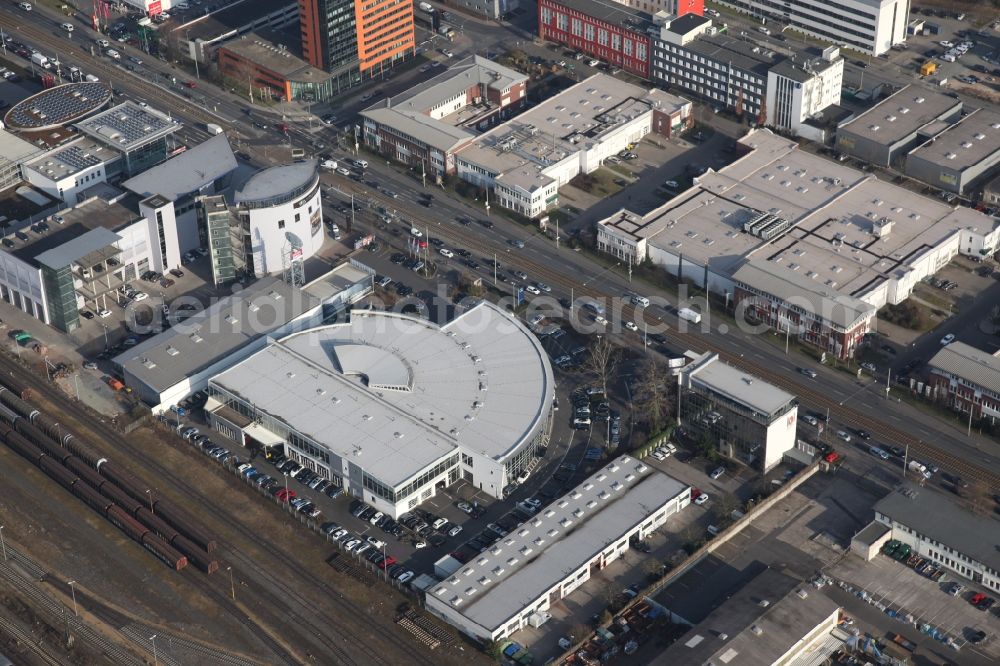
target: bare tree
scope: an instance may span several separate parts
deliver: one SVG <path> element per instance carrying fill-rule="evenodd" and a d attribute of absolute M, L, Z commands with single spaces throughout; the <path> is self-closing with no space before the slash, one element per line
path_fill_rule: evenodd
<path fill-rule="evenodd" d="M 654 358 L 650 358 L 642 364 L 639 370 L 635 391 L 634 400 L 640 420 L 645 423 L 650 433 L 659 432 L 669 418 L 671 404 L 671 379 L 667 365 Z"/>
<path fill-rule="evenodd" d="M 609 379 L 615 375 L 621 356 L 621 349 L 612 343 L 607 336 L 600 336 L 590 350 L 590 354 L 585 365 L 585 371 L 594 377 L 600 384 L 606 396 L 607 388 Z"/>

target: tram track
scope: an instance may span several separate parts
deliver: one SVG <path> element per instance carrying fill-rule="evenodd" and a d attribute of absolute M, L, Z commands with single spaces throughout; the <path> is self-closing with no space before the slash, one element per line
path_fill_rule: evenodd
<path fill-rule="evenodd" d="M 656 327 L 674 348 L 700 353 L 715 352 L 727 363 L 743 371 L 766 380 L 796 396 L 802 402 L 818 410 L 828 410 L 837 414 L 839 420 L 869 432 L 881 442 L 906 448 L 910 459 L 917 458 L 925 462 L 932 462 L 959 475 L 966 480 L 979 480 L 989 485 L 992 490 L 1000 490 L 1000 475 L 856 409 L 844 405 L 836 399 L 793 380 L 785 375 L 723 348 L 703 335 L 681 332 L 657 320 Z M 621 293 L 610 293 L 576 281 L 572 275 L 533 260 L 523 251 L 513 252 L 501 242 L 470 237 L 462 232 L 463 227 L 456 222 L 427 219 L 426 212 L 407 202 L 394 201 L 392 205 L 418 228 L 428 228 L 451 247 L 463 247 L 486 258 L 503 256 L 508 265 L 525 271 L 531 278 L 580 297 L 587 297 L 602 301 L 611 297 L 620 297 Z M 641 326 L 644 319 L 642 309 L 624 303 L 613 313 L 614 317 L 629 318 Z M 375 197 L 373 192 L 348 186 L 357 196 Z"/>

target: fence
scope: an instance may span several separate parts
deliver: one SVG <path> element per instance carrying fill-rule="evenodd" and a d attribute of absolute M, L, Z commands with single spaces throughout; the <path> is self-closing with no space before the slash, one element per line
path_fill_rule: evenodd
<path fill-rule="evenodd" d="M 668 573 L 642 590 L 623 608 L 614 616 L 618 618 L 627 614 L 647 597 L 651 598 L 664 588 L 673 583 L 696 566 L 704 559 L 753 522 L 754 520 L 787 496 L 821 469 L 818 461 L 805 469 L 774 493 L 762 501 L 714 538 L 701 547 Z M 584 644 L 591 639 L 587 636 L 560 656 L 554 663 L 562 663 L 573 655 Z M 666 435 L 656 441 L 665 441 Z M 673 612 L 669 611 L 673 618 Z"/>

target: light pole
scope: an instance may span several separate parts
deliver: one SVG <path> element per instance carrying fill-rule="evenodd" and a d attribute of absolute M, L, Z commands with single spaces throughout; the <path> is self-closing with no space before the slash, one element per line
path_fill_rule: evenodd
<path fill-rule="evenodd" d="M 231 566 L 227 566 L 227 571 L 229 572 L 231 585 L 231 597 L 235 602 L 235 590 L 232 570 Z"/>
<path fill-rule="evenodd" d="M 154 506 L 152 493 L 151 489 L 148 489 L 144 492 L 149 496 L 150 510 L 151 513 L 155 513 L 154 510 Z"/>
<path fill-rule="evenodd" d="M 152 644 L 152 648 L 154 659 L 154 666 L 158 666 L 157 651 L 156 653 L 155 638 L 158 636 L 155 634 L 150 637 Z"/>
<path fill-rule="evenodd" d="M 3 558 L 5 562 L 8 560 L 5 545 L 3 538 L 3 532 L 4 526 L 0 524 L 0 549 L 2 552 Z"/>
<path fill-rule="evenodd" d="M 76 581 L 72 580 L 67 583 L 70 586 L 74 608 L 74 615 L 78 617 L 78 612 L 77 605 L 75 597 L 75 587 Z"/>

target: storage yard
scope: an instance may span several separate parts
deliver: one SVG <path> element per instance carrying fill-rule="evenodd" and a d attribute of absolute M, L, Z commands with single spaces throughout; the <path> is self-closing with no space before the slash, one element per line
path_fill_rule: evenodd
<path fill-rule="evenodd" d="M 0 502 L 5 521 L 2 534 L 10 553 L 21 553 L 50 571 L 33 584 L 70 604 L 71 592 L 87 625 L 124 646 L 127 626 L 153 627 L 159 660 L 165 663 L 215 662 L 205 656 L 208 649 L 228 663 L 355 663 L 359 664 L 470 663 L 476 653 L 452 645 L 430 650 L 394 623 L 398 606 L 407 600 L 383 586 L 373 589 L 323 563 L 330 551 L 320 539 L 214 467 L 205 467 L 192 451 L 179 448 L 168 432 L 147 426 L 124 436 L 108 425 L 88 418 L 80 407 L 51 392 L 38 373 L 19 382 L 25 371 L 8 358 L 1 358 L 4 390 L 0 392 L 0 480 L 6 490 Z M 0 608 L 0 636 L 17 635 L 7 627 L 8 614 Z M 16 592 L 6 575 L 0 578 L 0 593 Z M 91 646 L 80 641 L 73 654 L 81 660 Z M 133 652 L 136 644 L 152 649 L 151 641 L 133 636 Z M 152 653 L 139 651 L 138 657 L 152 663 Z M 59 414 L 59 423 L 45 416 Z"/>

